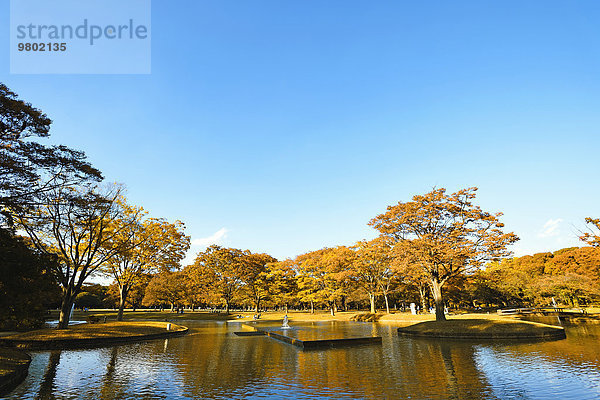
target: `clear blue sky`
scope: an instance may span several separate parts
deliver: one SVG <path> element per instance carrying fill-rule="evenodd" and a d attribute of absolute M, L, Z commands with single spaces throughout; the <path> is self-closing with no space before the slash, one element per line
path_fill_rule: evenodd
<path fill-rule="evenodd" d="M 148 209 L 153 216 L 184 220 L 198 250 L 211 236 L 223 245 L 267 252 L 279 258 L 375 236 L 367 222 L 390 205 L 438 186 L 452 191 L 472 185 L 480 188 L 477 201 L 486 211 L 504 211 L 506 227 L 522 238 L 514 248 L 518 255 L 579 245 L 576 236 L 586 216 L 600 216 L 600 3 L 596 1 L 377 1 L 245 1 L 152 1 L 152 73 L 148 75 L 9 75 L 8 29 L 0 29 L 0 80 L 53 118 L 52 140 L 84 151 L 109 180 L 126 183 L 130 201 Z M 0 2 L 0 26 L 8 26 L 9 8 L 7 0 Z"/>

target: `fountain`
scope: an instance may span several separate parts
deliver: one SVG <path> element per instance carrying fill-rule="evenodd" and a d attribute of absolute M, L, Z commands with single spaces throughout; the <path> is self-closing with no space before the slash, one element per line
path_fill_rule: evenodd
<path fill-rule="evenodd" d="M 283 319 L 283 321 L 281 329 L 291 329 L 291 328 L 288 323 L 288 318 L 287 314 L 286 314 Z"/>

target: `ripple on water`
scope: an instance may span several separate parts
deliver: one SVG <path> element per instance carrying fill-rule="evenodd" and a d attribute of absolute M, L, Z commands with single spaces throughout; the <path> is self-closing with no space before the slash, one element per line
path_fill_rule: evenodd
<path fill-rule="evenodd" d="M 220 399 L 244 398 L 345 399 L 411 398 L 445 399 L 449 398 L 530 399 L 554 398 L 575 399 L 600 398 L 600 351 L 596 343 L 600 327 L 592 327 L 567 333 L 568 340 L 547 343 L 502 345 L 429 340 L 398 337 L 394 326 L 366 323 L 311 323 L 305 327 L 331 335 L 379 335 L 383 337 L 382 345 L 312 351 L 304 351 L 265 337 L 237 337 L 231 333 L 240 327 L 236 324 L 219 324 L 208 322 L 193 322 L 191 334 L 183 337 L 96 349 L 46 352 L 34 352 L 29 375 L 24 383 L 9 395 L 9 399 Z"/>
<path fill-rule="evenodd" d="M 478 366 L 485 375 L 496 396 L 501 399 L 508 398 L 547 399 L 553 398 L 568 399 L 593 399 L 600 398 L 600 393 L 598 389 L 600 381 L 600 371 L 597 364 L 586 363 L 578 364 L 569 363 L 560 359 L 550 358 L 541 351 L 530 352 L 525 354 L 520 354 L 514 347 L 496 348 L 479 346 L 475 350 L 474 357 Z M 544 346 L 543 342 L 540 346 Z"/>

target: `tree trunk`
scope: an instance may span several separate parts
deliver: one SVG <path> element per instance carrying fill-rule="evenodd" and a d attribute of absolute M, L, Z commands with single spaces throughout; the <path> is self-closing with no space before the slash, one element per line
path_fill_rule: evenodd
<path fill-rule="evenodd" d="M 59 322 L 57 328 L 58 329 L 67 329 L 69 324 L 70 318 L 71 309 L 73 305 L 74 301 L 74 296 L 65 294 L 62 300 L 59 318 Z"/>
<path fill-rule="evenodd" d="M 444 311 L 444 304 L 442 294 L 442 286 L 435 276 L 431 281 L 433 294 L 435 303 L 436 321 L 445 321 L 446 319 Z"/>
<path fill-rule="evenodd" d="M 311 300 L 310 305 L 311 305 L 310 312 L 312 314 L 314 314 L 314 301 Z"/>
<path fill-rule="evenodd" d="M 387 294 L 384 293 L 384 297 L 385 301 L 387 314 L 390 314 L 390 311 L 388 298 Z"/>
<path fill-rule="evenodd" d="M 229 313 L 230 305 L 228 300 L 226 300 L 226 307 L 225 314 L 228 315 Z"/>
<path fill-rule="evenodd" d="M 370 311 L 373 315 L 374 314 L 376 313 L 375 302 L 375 294 L 371 293 L 369 293 L 370 307 Z"/>
<path fill-rule="evenodd" d="M 331 303 L 331 307 L 330 311 L 332 316 L 335 316 L 335 302 L 333 302 Z"/>
<path fill-rule="evenodd" d="M 258 299 L 256 299 L 255 304 L 255 313 L 258 313 L 259 312 L 260 300 Z"/>
<path fill-rule="evenodd" d="M 120 296 L 120 300 L 118 312 L 117 317 L 117 321 L 122 321 L 123 319 L 123 315 L 126 302 L 126 298 L 128 294 L 129 289 L 127 285 L 125 285 L 120 288 L 119 292 Z"/>
<path fill-rule="evenodd" d="M 423 286 L 419 286 L 419 292 L 421 301 L 422 311 L 425 312 L 426 312 L 427 308 L 426 299 L 426 286 L 422 285 Z"/>

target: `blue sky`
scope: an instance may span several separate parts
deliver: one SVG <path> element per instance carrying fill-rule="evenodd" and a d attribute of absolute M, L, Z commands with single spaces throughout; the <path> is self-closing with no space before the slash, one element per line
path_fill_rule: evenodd
<path fill-rule="evenodd" d="M 195 244 L 193 252 L 208 242 L 269 253 L 281 259 L 326 246 L 346 244 L 376 235 L 366 223 L 390 205 L 440 186 L 452 191 L 468 186 L 479 186 L 478 203 L 484 210 L 504 212 L 506 227 L 522 238 L 513 248 L 518 255 L 580 245 L 576 236 L 586 216 L 600 216 L 598 173 L 600 169 L 600 3 L 589 1 L 455 1 L 451 2 L 283 1 L 152 1 L 152 73 L 148 75 L 10 75 L 8 51 L 0 52 L 0 81 L 53 118 L 52 141 L 83 150 L 109 180 L 126 183 L 129 200 L 148 209 L 153 216 L 184 220 Z M 1 1 L 0 26 L 9 25 L 9 3 Z M 0 42 L 8 50 L 9 31 L 1 29 Z"/>

